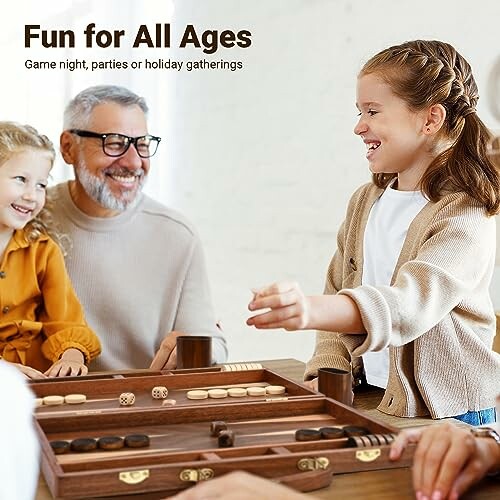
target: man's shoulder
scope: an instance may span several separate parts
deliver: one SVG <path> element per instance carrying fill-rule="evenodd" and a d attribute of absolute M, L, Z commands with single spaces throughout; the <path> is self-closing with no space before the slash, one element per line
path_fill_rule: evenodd
<path fill-rule="evenodd" d="M 47 196 L 49 197 L 53 197 L 60 196 L 61 193 L 64 188 L 68 183 L 68 181 L 64 181 L 47 188 Z"/>
<path fill-rule="evenodd" d="M 189 234 L 196 237 L 197 233 L 193 225 L 188 218 L 176 210 L 166 206 L 150 197 L 146 195 L 143 195 L 143 200 L 138 210 L 143 217 L 154 219 L 155 223 L 168 227 L 173 230 L 190 233 Z"/>

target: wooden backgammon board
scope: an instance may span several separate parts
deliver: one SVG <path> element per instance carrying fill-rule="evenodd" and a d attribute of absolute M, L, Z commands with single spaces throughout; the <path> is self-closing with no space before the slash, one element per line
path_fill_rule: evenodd
<path fill-rule="evenodd" d="M 48 381 L 37 381 L 30 384 L 35 396 L 40 399 L 49 396 L 67 396 L 73 394 L 85 395 L 86 401 L 82 404 L 42 405 L 36 408 L 36 417 L 40 419 L 46 417 L 124 412 L 146 409 L 162 408 L 165 400 L 175 401 L 175 406 L 212 405 L 249 402 L 272 401 L 285 398 L 292 400 L 308 397 L 318 397 L 317 393 L 292 380 L 266 369 L 235 371 L 225 371 L 215 369 L 181 370 L 166 372 L 152 372 L 142 371 L 138 374 L 95 375 L 86 377 L 66 379 L 52 379 Z M 222 398 L 188 399 L 188 392 L 194 390 L 207 392 L 213 389 L 256 388 L 266 389 L 271 386 L 285 387 L 285 394 L 271 394 L 237 397 L 226 396 Z M 166 398 L 156 399 L 151 396 L 154 387 L 167 387 L 168 393 Z M 135 400 L 131 406 L 121 406 L 119 397 L 125 393 L 134 394 Z"/>
<path fill-rule="evenodd" d="M 82 393 L 87 395 L 87 402 L 79 405 L 42 406 L 36 409 L 36 426 L 42 449 L 42 470 L 53 497 L 76 498 L 123 496 L 144 493 L 158 493 L 158 498 L 172 494 L 197 482 L 219 476 L 232 470 L 241 469 L 274 479 L 299 478 L 290 483 L 299 489 L 308 490 L 325 486 L 324 478 L 336 473 L 408 466 L 411 450 L 397 464 L 388 460 L 389 443 L 394 429 L 378 422 L 353 409 L 310 390 L 267 369 L 242 372 L 218 372 L 153 374 L 130 377 L 44 382 L 31 384 L 38 397 Z M 278 395 L 232 397 L 213 399 L 191 400 L 184 397 L 188 390 L 225 389 L 232 387 L 265 387 L 270 385 L 285 387 L 285 394 Z M 161 400 L 153 400 L 150 390 L 156 386 L 168 387 L 168 397 L 177 398 L 175 406 L 162 406 Z M 131 406 L 119 406 L 117 395 L 124 392 L 134 392 L 137 402 Z M 117 450 L 94 448 L 105 437 L 112 437 L 121 443 Z M 75 444 L 94 443 L 91 451 L 79 451 Z M 70 449 L 61 454 L 55 454 L 61 440 Z M 214 435 L 214 429 L 222 424 L 223 434 Z M 301 482 L 300 478 L 315 478 L 316 473 L 317 480 Z M 304 428 L 312 435 L 322 433 L 311 440 Z M 358 435 L 360 426 L 366 435 Z"/>

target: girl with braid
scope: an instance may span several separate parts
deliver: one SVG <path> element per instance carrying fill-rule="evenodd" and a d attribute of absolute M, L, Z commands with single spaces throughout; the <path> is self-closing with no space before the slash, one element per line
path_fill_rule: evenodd
<path fill-rule="evenodd" d="M 267 308 L 248 319 L 247 323 L 258 328 L 318 329 L 315 351 L 306 368 L 305 378 L 314 388 L 318 368 L 327 367 L 364 372 L 369 383 L 386 389 L 378 409 L 385 413 L 401 417 L 430 416 L 434 418 L 453 417 L 475 425 L 495 421 L 494 401 L 499 390 L 500 372 L 499 356 L 491 350 L 495 329 L 495 316 L 488 290 L 495 261 L 495 216 L 500 210 L 500 174 L 486 155 L 490 134 L 477 114 L 478 90 L 469 64 L 451 45 L 442 42 L 417 40 L 391 47 L 375 55 L 362 68 L 357 81 L 357 105 L 359 118 L 353 132 L 365 142 L 373 182 L 358 188 L 349 202 L 345 220 L 338 233 L 338 247 L 328 269 L 324 295 L 306 297 L 296 283 L 278 283 L 258 289 L 248 308 L 252 311 Z"/>

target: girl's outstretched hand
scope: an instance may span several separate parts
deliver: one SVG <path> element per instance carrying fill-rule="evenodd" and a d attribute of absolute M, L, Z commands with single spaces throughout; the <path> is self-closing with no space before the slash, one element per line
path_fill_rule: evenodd
<path fill-rule="evenodd" d="M 251 317 L 247 321 L 247 325 L 262 329 L 268 329 L 283 328 L 289 331 L 303 329 L 307 329 L 310 321 L 310 303 L 308 297 L 305 296 L 297 283 L 293 282 L 282 282 L 252 290 L 254 297 L 247 307 L 251 311 L 255 311 L 263 309 L 270 309 L 267 311 L 263 311 Z"/>

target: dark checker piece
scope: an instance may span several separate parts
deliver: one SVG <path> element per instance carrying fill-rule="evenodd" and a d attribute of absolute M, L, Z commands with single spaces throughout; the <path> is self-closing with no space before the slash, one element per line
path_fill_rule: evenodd
<path fill-rule="evenodd" d="M 378 446 L 382 444 L 382 441 L 375 435 L 371 434 L 367 434 L 366 437 L 371 443 L 374 446 Z M 385 444 L 385 440 L 383 443 L 384 444 Z"/>
<path fill-rule="evenodd" d="M 387 439 L 385 435 L 381 434 L 374 434 L 374 435 L 378 440 L 378 441 L 381 445 L 385 445 L 390 443 Z"/>
<path fill-rule="evenodd" d="M 218 446 L 222 448 L 235 446 L 234 445 L 234 432 L 230 430 L 222 430 L 218 436 Z"/>
<path fill-rule="evenodd" d="M 347 447 L 364 447 L 364 443 L 362 442 L 360 437 L 349 437 L 347 440 Z"/>
<path fill-rule="evenodd" d="M 132 448 L 138 448 L 147 447 L 150 445 L 150 441 L 149 436 L 140 434 L 135 434 L 137 435 L 129 435 L 125 437 L 125 446 Z"/>
<path fill-rule="evenodd" d="M 71 444 L 71 451 L 84 452 L 95 450 L 97 447 L 97 441 L 92 438 L 80 438 L 72 441 Z"/>
<path fill-rule="evenodd" d="M 349 437 L 347 441 L 347 447 L 369 447 L 373 446 L 372 442 L 368 438 L 366 435 L 364 436 L 359 436 Z"/>
<path fill-rule="evenodd" d="M 124 439 L 120 437 L 116 436 L 106 436 L 100 438 L 97 443 L 99 448 L 105 450 L 115 450 L 120 449 L 124 447 Z"/>
<path fill-rule="evenodd" d="M 321 437 L 324 439 L 336 439 L 341 438 L 345 436 L 344 430 L 342 428 L 336 427 L 324 427 L 319 429 L 320 434 L 321 432 Z"/>
<path fill-rule="evenodd" d="M 385 434 L 382 436 L 386 439 L 387 443 L 387 444 L 391 444 L 394 440 L 396 436 L 396 434 L 392 434 L 392 433 L 390 434 Z"/>
<path fill-rule="evenodd" d="M 220 436 L 219 435 L 222 431 L 227 429 L 227 424 L 223 421 L 213 421 L 211 424 L 210 430 L 211 436 L 216 437 Z"/>
<path fill-rule="evenodd" d="M 321 433 L 319 430 L 311 429 L 298 429 L 295 433 L 295 437 L 296 441 L 310 441 L 317 440 L 321 439 Z"/>
<path fill-rule="evenodd" d="M 63 454 L 69 452 L 70 448 L 70 443 L 67 441 L 58 440 L 60 441 L 52 441 L 51 440 L 50 445 L 55 454 Z"/>
<path fill-rule="evenodd" d="M 360 436 L 364 435 L 369 434 L 369 430 L 363 427 L 351 426 L 344 426 L 343 429 L 345 435 L 349 437 Z"/>

